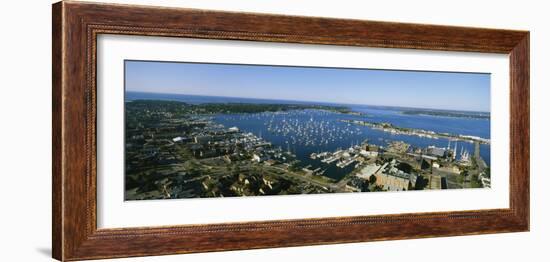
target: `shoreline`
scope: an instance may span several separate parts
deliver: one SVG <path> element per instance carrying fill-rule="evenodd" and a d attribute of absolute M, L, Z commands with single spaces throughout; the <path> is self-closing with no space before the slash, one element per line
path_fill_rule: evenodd
<path fill-rule="evenodd" d="M 441 138 L 446 139 L 451 139 L 455 141 L 462 141 L 472 143 L 477 143 L 483 144 L 490 145 L 490 139 L 483 138 L 475 136 L 458 134 L 458 135 L 446 133 L 437 133 L 437 132 L 420 129 L 410 128 L 397 127 L 390 123 L 379 123 L 360 120 L 341 119 L 340 121 L 346 123 L 358 125 L 365 126 L 378 130 L 398 135 L 407 135 L 412 136 L 425 137 L 433 139 L 437 139 Z"/>

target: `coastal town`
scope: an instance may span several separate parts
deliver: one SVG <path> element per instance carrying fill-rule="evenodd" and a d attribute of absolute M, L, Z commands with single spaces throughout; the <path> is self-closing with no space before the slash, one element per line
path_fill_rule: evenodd
<path fill-rule="evenodd" d="M 310 105 L 257 104 L 208 104 L 194 105 L 173 101 L 136 100 L 126 102 L 125 167 L 125 200 L 250 196 L 328 193 L 423 190 L 471 188 L 490 188 L 490 169 L 478 152 L 481 145 L 491 144 L 489 140 L 478 137 L 398 127 L 385 123 L 351 120 L 347 117 L 361 115 L 341 107 Z M 241 114 L 302 112 L 330 112 L 341 118 L 337 121 L 347 124 L 345 129 L 321 130 L 327 127 L 311 119 L 307 124 L 284 120 L 284 124 L 266 123 L 266 131 L 275 134 L 287 135 L 294 131 L 292 138 L 306 146 L 316 146 L 347 134 L 343 132 L 356 132 L 351 126 L 355 125 L 411 136 L 429 136 L 434 139 L 448 139 L 447 147 L 435 146 L 417 147 L 399 140 L 376 143 L 366 138 L 346 147 L 313 152 L 304 158 L 289 146 L 278 145 L 258 134 L 246 131 L 237 126 L 225 126 L 215 121 L 214 116 L 221 114 Z M 343 176 L 336 178 L 327 175 L 332 170 L 346 170 Z M 474 145 L 473 153 L 458 144 L 465 141 Z M 326 132 L 316 137 L 312 135 Z"/>

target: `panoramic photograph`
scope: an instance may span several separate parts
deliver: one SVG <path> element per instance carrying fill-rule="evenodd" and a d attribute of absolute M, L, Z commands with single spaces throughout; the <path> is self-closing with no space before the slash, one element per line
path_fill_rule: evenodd
<path fill-rule="evenodd" d="M 124 64 L 125 158 L 125 200 L 179 199 L 198 198 L 338 193 L 491 188 L 490 123 L 490 73 L 471 73 L 314 67 L 126 60 Z"/>

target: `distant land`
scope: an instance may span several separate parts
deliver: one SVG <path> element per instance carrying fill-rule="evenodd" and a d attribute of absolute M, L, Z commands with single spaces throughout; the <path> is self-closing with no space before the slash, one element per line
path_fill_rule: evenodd
<path fill-rule="evenodd" d="M 210 104 L 214 103 L 223 104 L 282 104 L 305 105 L 317 105 L 337 107 L 350 109 L 356 106 L 367 107 L 381 109 L 387 109 L 397 111 L 407 115 L 424 115 L 454 117 L 484 119 L 490 119 L 490 112 L 459 110 L 455 110 L 432 108 L 409 107 L 390 105 L 357 104 L 345 103 L 339 103 L 320 101 L 308 101 L 268 98 L 236 97 L 187 94 L 165 93 L 159 93 L 135 91 L 126 91 L 125 101 L 142 100 L 162 100 L 181 101 L 190 104 L 202 104 L 206 103 Z"/>
<path fill-rule="evenodd" d="M 482 119 L 490 119 L 490 115 L 489 113 L 479 112 L 470 112 L 458 111 L 436 110 L 405 110 L 407 111 L 402 111 L 403 114 L 408 115 L 427 115 L 431 116 L 452 117 L 461 118 Z"/>

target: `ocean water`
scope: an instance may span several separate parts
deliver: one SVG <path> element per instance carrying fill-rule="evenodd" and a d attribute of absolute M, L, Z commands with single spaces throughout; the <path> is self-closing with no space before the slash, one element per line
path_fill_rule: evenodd
<path fill-rule="evenodd" d="M 310 154 L 326 151 L 335 151 L 339 149 L 345 149 L 362 142 L 366 139 L 372 144 L 384 146 L 390 141 L 403 141 L 410 144 L 414 147 L 425 147 L 433 145 L 439 147 L 446 147 L 450 144 L 448 139 L 435 139 L 415 136 L 401 135 L 396 135 L 367 127 L 345 123 L 340 120 L 361 120 L 375 122 L 387 122 L 400 127 L 414 128 L 454 134 L 471 135 L 490 139 L 490 120 L 422 115 L 408 115 L 402 114 L 403 108 L 371 106 L 345 105 L 356 111 L 366 113 L 360 116 L 315 110 L 305 110 L 285 112 L 274 112 L 251 114 L 221 114 L 214 117 L 215 121 L 228 127 L 237 126 L 241 131 L 254 133 L 277 146 L 294 153 L 304 166 L 309 166 L 313 169 L 320 168 L 325 171 L 325 175 L 338 180 L 353 169 L 353 164 L 345 168 L 336 167 L 335 163 L 328 164 L 309 158 Z M 270 103 L 293 104 L 313 104 L 310 102 L 240 98 L 234 98 L 199 96 L 126 92 L 126 100 L 146 99 L 167 100 L 175 100 L 193 104 L 210 103 Z M 456 143 L 458 151 L 468 150 L 470 154 L 474 154 L 474 144 L 460 141 Z M 490 145 L 480 145 L 480 155 L 490 166 Z M 315 104 L 334 105 L 325 103 L 315 103 Z M 450 147 L 456 146 L 453 141 Z"/>

